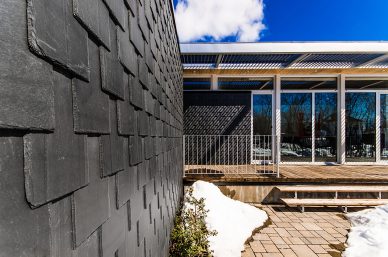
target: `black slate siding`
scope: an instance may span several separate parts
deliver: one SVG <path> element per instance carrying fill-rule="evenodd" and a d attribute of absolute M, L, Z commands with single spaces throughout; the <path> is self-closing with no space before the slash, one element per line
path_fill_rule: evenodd
<path fill-rule="evenodd" d="M 175 212 L 182 194 L 182 158 L 183 110 L 182 71 L 180 53 L 170 1 L 147 0 L 1 0 L 0 5 L 0 236 L 0 256 L 113 257 L 168 257 L 169 236 Z"/>
<path fill-rule="evenodd" d="M 209 92 L 203 91 L 199 92 L 189 91 L 184 91 L 184 135 L 250 135 L 251 127 L 251 92 L 225 91 L 217 91 Z"/>
<path fill-rule="evenodd" d="M 185 148 L 186 157 L 185 155 L 186 164 L 244 164 L 250 161 L 251 137 L 250 139 L 251 129 L 251 93 L 240 91 L 215 91 L 211 92 L 201 91 L 184 91 L 184 134 L 190 137 L 186 137 Z M 239 137 L 224 137 L 219 135 L 231 135 Z M 202 135 L 202 137 L 196 137 L 192 135 Z"/>

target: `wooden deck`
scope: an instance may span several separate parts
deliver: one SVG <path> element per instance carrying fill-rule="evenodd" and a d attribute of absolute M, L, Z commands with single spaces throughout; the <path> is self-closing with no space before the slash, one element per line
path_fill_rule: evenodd
<path fill-rule="evenodd" d="M 325 184 L 334 183 L 375 183 L 388 184 L 388 166 L 366 165 L 358 166 L 354 165 L 279 165 L 280 178 L 277 178 L 273 170 L 277 168 L 271 165 L 267 166 L 259 165 L 243 165 L 223 166 L 218 165 L 198 166 L 185 166 L 185 182 L 192 182 L 199 179 L 212 182 L 249 183 L 321 183 Z"/>

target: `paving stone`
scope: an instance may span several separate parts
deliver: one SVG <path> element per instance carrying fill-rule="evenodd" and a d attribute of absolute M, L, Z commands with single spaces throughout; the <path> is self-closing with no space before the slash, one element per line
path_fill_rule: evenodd
<path fill-rule="evenodd" d="M 118 135 L 117 120 L 117 115 L 116 104 L 114 100 L 110 100 L 109 104 L 110 114 L 110 120 L 111 134 L 107 135 L 102 135 L 100 138 L 100 164 L 101 172 L 102 176 L 107 176 L 112 175 L 120 171 L 124 170 L 124 156 L 123 152 L 125 147 L 123 137 Z"/>
<path fill-rule="evenodd" d="M 87 145 L 88 147 L 88 162 L 90 181 L 88 186 L 74 192 L 72 200 L 74 227 L 75 244 L 78 246 L 84 241 L 103 223 L 109 218 L 110 214 L 109 189 L 109 182 L 108 178 L 100 178 L 99 155 L 99 143 L 97 137 L 89 137 Z"/>
<path fill-rule="evenodd" d="M 252 249 L 249 248 L 247 249 L 242 253 L 242 257 L 254 257 L 256 256 L 254 252 L 253 253 Z"/>
<path fill-rule="evenodd" d="M 318 257 L 332 257 L 332 255 L 330 254 L 318 254 Z"/>
<path fill-rule="evenodd" d="M 313 253 L 319 254 L 323 254 L 327 253 L 326 250 L 321 247 L 323 246 L 317 245 L 308 245 L 310 249 L 311 249 L 315 252 Z"/>
<path fill-rule="evenodd" d="M 100 0 L 73 0 L 73 12 L 76 19 L 84 26 L 86 30 L 90 33 L 101 43 L 108 49 L 110 49 L 110 38 L 109 23 L 106 22 L 109 20 L 109 13 L 107 8 L 105 4 Z"/>
<path fill-rule="evenodd" d="M 279 245 L 286 244 L 284 240 L 283 241 L 282 237 L 275 236 L 271 236 L 270 238 L 273 242 L 274 244 Z M 287 238 L 286 236 L 285 238 Z"/>
<path fill-rule="evenodd" d="M 265 257 L 282 257 L 284 256 L 280 253 L 262 253 L 262 256 Z"/>
<path fill-rule="evenodd" d="M 101 91 L 100 67 L 99 54 L 99 48 L 89 39 L 90 73 L 90 82 L 88 83 L 78 79 L 73 79 L 72 85 L 73 97 L 74 131 L 80 133 L 87 133 L 108 134 L 110 133 L 109 120 L 109 96 Z"/>
<path fill-rule="evenodd" d="M 319 231 L 323 230 L 322 228 L 317 225 L 313 223 L 308 223 L 304 222 L 300 224 L 305 227 L 308 230 Z"/>
<path fill-rule="evenodd" d="M 317 256 L 308 246 L 304 245 L 292 245 L 290 246 L 293 251 L 299 257 L 315 257 Z"/>
<path fill-rule="evenodd" d="M 297 255 L 290 249 L 280 249 L 281 252 L 284 257 L 297 257 Z"/>
<path fill-rule="evenodd" d="M 250 242 L 250 245 L 252 249 L 255 253 L 257 252 L 261 253 L 266 252 L 266 250 L 263 246 L 259 241 L 252 241 L 254 242 Z"/>
<path fill-rule="evenodd" d="M 327 244 L 327 241 L 320 237 L 308 237 L 307 239 L 310 243 L 311 244 L 319 245 L 322 244 Z"/>
<path fill-rule="evenodd" d="M 49 229 L 49 213 L 47 205 L 35 210 L 31 209 L 25 199 L 23 168 L 23 141 L 22 137 L 16 137 L 12 134 L 2 133 L 0 140 L 0 165 L 1 169 L 0 184 L 2 191 L 0 195 L 0 201 L 2 204 L 2 210 L 0 213 L 1 220 L 6 222 L 0 222 L 0 247 L 2 256 L 49 256 L 50 246 Z M 12 201 L 8 201 L 11 197 Z"/>
<path fill-rule="evenodd" d="M 279 252 L 279 249 L 272 243 L 263 243 L 263 247 L 265 248 L 266 252 L 273 253 Z"/>
<path fill-rule="evenodd" d="M 56 123 L 54 133 L 46 134 L 27 134 L 24 138 L 24 167 L 26 179 L 26 196 L 29 203 L 36 207 L 72 192 L 88 184 L 88 178 L 86 158 L 86 136 L 74 134 L 73 129 L 72 105 L 71 101 L 72 97 L 71 92 L 71 80 L 58 73 L 54 72 L 54 84 Z"/>
<path fill-rule="evenodd" d="M 72 3 L 68 0 L 50 1 L 52 0 L 28 0 L 27 10 L 28 20 L 34 22 L 28 22 L 28 41 L 30 49 L 36 54 L 53 64 L 70 71 L 75 75 L 87 81 L 89 80 L 89 70 L 87 40 L 87 33 L 73 17 Z"/>
<path fill-rule="evenodd" d="M 27 45 L 26 24 L 26 1 L 2 0 L 0 4 L 0 31 L 1 37 L 0 46 L 1 46 L 0 57 L 0 128 L 11 128 L 42 130 L 53 130 L 55 125 L 53 81 L 52 80 L 51 65 L 40 59 L 30 52 Z"/>
<path fill-rule="evenodd" d="M 266 247 L 276 246 L 283 256 L 325 256 L 328 251 L 332 250 L 329 244 L 333 244 L 340 243 L 340 241 L 329 241 L 324 238 L 328 236 L 334 238 L 333 236 L 324 230 L 318 230 L 324 228 L 326 229 L 323 222 L 312 223 L 312 219 L 317 221 L 324 217 L 328 221 L 332 219 L 329 217 L 336 217 L 337 213 L 329 212 L 318 212 L 320 213 L 309 212 L 301 213 L 297 211 L 289 210 L 282 212 L 282 209 L 275 209 L 271 207 L 264 206 L 264 208 L 267 212 L 272 220 L 277 219 L 281 221 L 275 222 L 254 235 L 253 236 L 254 241 L 247 246 L 253 249 L 254 243 L 259 243 Z M 288 234 L 284 233 L 283 229 L 277 226 L 286 227 L 284 223 L 287 219 L 291 222 L 292 228 L 286 228 Z M 339 235 L 341 240 L 346 240 L 346 236 L 342 235 L 335 230 L 332 230 Z M 349 227 L 349 221 L 344 221 L 344 228 Z M 275 236 L 274 231 L 278 233 L 279 236 Z M 270 253 L 262 253 L 263 256 Z M 306 221 L 313 224 L 306 224 Z"/>

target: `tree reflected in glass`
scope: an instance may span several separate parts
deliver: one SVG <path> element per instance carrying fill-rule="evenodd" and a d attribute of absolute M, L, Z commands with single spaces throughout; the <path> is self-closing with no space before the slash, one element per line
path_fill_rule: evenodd
<path fill-rule="evenodd" d="M 346 94 L 346 160 L 349 162 L 370 162 L 375 161 L 376 157 L 375 151 L 376 145 L 376 126 L 375 122 L 376 112 L 376 93 L 366 93 L 350 92 Z"/>
<path fill-rule="evenodd" d="M 281 96 L 281 130 L 282 134 L 281 143 L 281 155 L 282 161 L 291 162 L 312 161 L 312 153 L 311 149 L 312 143 L 311 133 L 312 123 L 312 119 L 311 115 L 312 109 L 312 95 L 309 93 L 283 93 Z"/>

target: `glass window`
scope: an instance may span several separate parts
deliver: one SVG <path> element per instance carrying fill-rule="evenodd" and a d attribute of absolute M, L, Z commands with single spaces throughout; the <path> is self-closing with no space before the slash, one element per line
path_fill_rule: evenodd
<path fill-rule="evenodd" d="M 337 93 L 315 93 L 315 161 L 320 162 L 335 162 L 337 153 Z"/>
<path fill-rule="evenodd" d="M 376 93 L 370 93 L 348 92 L 346 95 L 346 160 L 349 162 L 372 162 L 376 160 L 375 156 L 376 128 L 375 120 L 376 114 Z"/>
<path fill-rule="evenodd" d="M 272 135 L 272 95 L 264 95 L 256 94 L 254 95 L 253 96 L 253 134 L 256 135 Z"/>
<path fill-rule="evenodd" d="M 257 161 L 268 160 L 272 157 L 272 137 L 269 135 L 272 135 L 272 95 L 268 94 L 253 94 L 253 136 L 252 140 L 253 154 L 253 161 Z"/>
<path fill-rule="evenodd" d="M 312 93 L 282 93 L 281 98 L 281 130 L 282 134 L 281 143 L 281 157 L 282 161 L 291 162 L 312 161 L 312 153 L 311 149 L 312 145 L 312 116 Z"/>
<path fill-rule="evenodd" d="M 381 123 L 380 129 L 381 139 L 381 160 L 388 160 L 388 94 L 381 94 L 380 98 L 381 106 L 381 115 L 380 119 Z"/>

